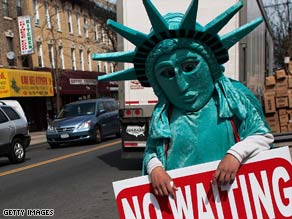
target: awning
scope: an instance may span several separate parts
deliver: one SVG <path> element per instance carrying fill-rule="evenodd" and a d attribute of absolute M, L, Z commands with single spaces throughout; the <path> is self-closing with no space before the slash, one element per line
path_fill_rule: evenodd
<path fill-rule="evenodd" d="M 52 96 L 54 95 L 53 91 L 53 87 L 52 76 L 50 72 L 34 71 L 11 69 L 0 68 L 0 98 L 11 97 L 28 97 L 39 96 L 37 97 L 44 96 Z"/>
<path fill-rule="evenodd" d="M 63 70 L 60 76 L 59 85 L 60 90 L 60 94 L 82 95 L 93 94 L 104 94 L 109 92 L 110 87 L 109 82 L 98 82 L 97 79 L 98 75 L 99 76 L 103 74 L 98 72 L 85 71 L 81 71 Z"/>

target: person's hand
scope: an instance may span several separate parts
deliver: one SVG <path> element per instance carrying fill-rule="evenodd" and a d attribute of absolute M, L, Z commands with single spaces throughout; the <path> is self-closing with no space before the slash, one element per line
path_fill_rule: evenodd
<path fill-rule="evenodd" d="M 173 183 L 172 179 L 162 167 L 157 167 L 152 170 L 150 175 L 153 189 L 154 189 L 154 194 L 158 196 L 167 196 L 169 195 L 175 199 L 176 198 L 175 193 L 177 190 L 176 186 Z"/>
<path fill-rule="evenodd" d="M 232 184 L 234 180 L 238 170 L 240 166 L 240 162 L 234 156 L 230 154 L 226 154 L 219 164 L 213 176 L 212 183 L 214 184 L 223 185 Z"/>

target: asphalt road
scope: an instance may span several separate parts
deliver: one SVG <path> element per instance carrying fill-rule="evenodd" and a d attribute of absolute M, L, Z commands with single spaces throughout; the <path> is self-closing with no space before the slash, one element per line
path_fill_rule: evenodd
<path fill-rule="evenodd" d="M 53 216 L 44 218 L 69 219 L 94 219 L 99 218 L 104 219 L 113 218 L 111 219 L 119 218 L 116 206 L 112 183 L 114 181 L 125 179 L 141 175 L 141 160 L 120 160 L 120 139 L 114 138 L 99 144 L 68 146 L 56 149 L 51 149 L 46 143 L 30 147 L 27 152 L 27 158 L 26 162 L 16 165 L 10 164 L 6 158 L 0 158 L 0 218 L 41 218 L 39 217 L 28 217 L 27 215 L 31 210 L 47 210 L 47 214 L 53 214 Z M 9 211 L 4 209 L 20 209 L 20 214 L 25 211 L 24 217 L 8 217 L 3 215 Z"/>

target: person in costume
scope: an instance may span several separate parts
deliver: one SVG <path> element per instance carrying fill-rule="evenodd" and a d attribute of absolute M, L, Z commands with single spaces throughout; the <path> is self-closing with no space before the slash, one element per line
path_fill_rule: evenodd
<path fill-rule="evenodd" d="M 274 139 L 264 117 L 261 106 L 255 96 L 240 82 L 225 77 L 223 64 L 228 61 L 228 49 L 251 31 L 262 22 L 262 18 L 257 19 L 223 36 L 217 34 L 244 4 L 240 1 L 228 9 L 205 26 L 201 26 L 196 20 L 198 5 L 198 0 L 193 0 L 185 14 L 177 13 L 172 13 L 162 16 L 155 7 L 150 0 L 142 0 L 152 25 L 152 30 L 148 35 L 132 29 L 110 20 L 107 24 L 135 45 L 136 49 L 132 51 L 93 55 L 93 60 L 101 60 L 133 63 L 135 67 L 107 75 L 101 76 L 97 80 L 133 80 L 138 79 L 143 86 L 151 86 L 158 98 L 158 102 L 153 112 L 143 162 L 143 174 L 149 174 L 155 195 L 175 195 L 176 188 L 166 171 L 179 168 L 217 160 L 221 160 L 211 182 L 221 184 L 232 183 L 242 162 L 262 151 L 270 148 Z"/>

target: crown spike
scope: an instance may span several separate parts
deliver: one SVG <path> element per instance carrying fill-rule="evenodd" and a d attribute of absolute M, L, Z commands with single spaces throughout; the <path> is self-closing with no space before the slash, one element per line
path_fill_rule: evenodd
<path fill-rule="evenodd" d="M 229 33 L 221 37 L 221 41 L 225 49 L 229 49 L 231 47 L 239 41 L 254 29 L 263 21 L 263 18 L 261 17 L 259 18 L 254 20 Z"/>
<path fill-rule="evenodd" d="M 138 46 L 142 44 L 146 39 L 147 41 L 147 35 L 143 33 L 130 28 L 123 25 L 114 21 L 109 19 L 107 22 L 108 26 L 109 26 L 118 33 L 125 38 L 135 45 Z"/>
<path fill-rule="evenodd" d="M 224 12 L 218 16 L 210 22 L 205 26 L 205 31 L 212 34 L 217 34 L 229 21 L 243 6 L 243 4 L 242 0 L 232 6 Z"/>
<path fill-rule="evenodd" d="M 193 0 L 189 6 L 186 12 L 184 17 L 181 22 L 180 29 L 184 29 L 189 30 L 189 29 L 193 30 L 195 27 L 197 15 L 198 5 L 198 0 Z"/>
<path fill-rule="evenodd" d="M 102 54 L 94 53 L 92 57 L 93 60 L 108 61 L 118 62 L 122 62 L 133 63 L 133 60 L 135 53 L 134 51 L 125 51 L 127 52 L 122 52 L 104 53 Z"/>
<path fill-rule="evenodd" d="M 123 70 L 100 76 L 98 76 L 98 81 L 115 81 L 132 80 L 136 80 L 137 78 L 136 73 L 134 68 L 130 68 L 130 69 Z"/>
<path fill-rule="evenodd" d="M 147 13 L 150 21 L 152 25 L 152 27 L 155 33 L 158 34 L 162 32 L 168 32 L 168 25 L 164 18 L 163 17 L 155 7 L 150 0 L 143 0 L 143 3 Z"/>

